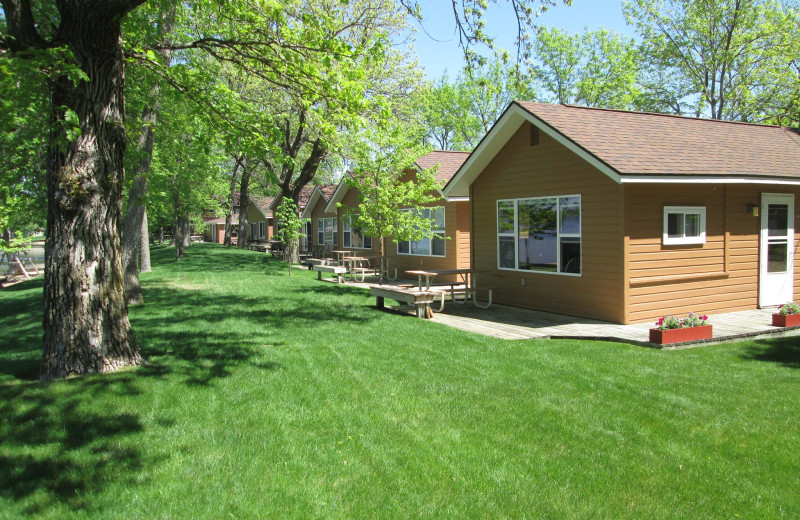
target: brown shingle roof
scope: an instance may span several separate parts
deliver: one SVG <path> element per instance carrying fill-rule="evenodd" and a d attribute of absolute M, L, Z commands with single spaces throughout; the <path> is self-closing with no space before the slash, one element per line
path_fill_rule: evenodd
<path fill-rule="evenodd" d="M 253 196 L 249 196 L 250 201 L 254 204 L 265 214 L 267 218 L 273 217 L 272 211 L 269 209 L 274 197 L 258 196 Z"/>
<path fill-rule="evenodd" d="M 520 106 L 621 174 L 626 175 L 702 175 L 800 177 L 800 134 L 796 129 L 676 116 L 529 102 L 515 102 Z"/>
<path fill-rule="evenodd" d="M 414 161 L 422 170 L 432 168 L 438 164 L 439 167 L 436 173 L 436 179 L 442 184 L 448 182 L 470 155 L 470 152 L 456 151 L 434 150 Z"/>

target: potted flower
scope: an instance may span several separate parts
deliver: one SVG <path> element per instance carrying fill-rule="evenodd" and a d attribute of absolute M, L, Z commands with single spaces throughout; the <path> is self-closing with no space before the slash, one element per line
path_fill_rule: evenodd
<path fill-rule="evenodd" d="M 777 313 L 772 314 L 772 325 L 782 327 L 800 326 L 800 305 L 794 302 L 790 302 L 780 306 Z"/>
<path fill-rule="evenodd" d="M 707 324 L 708 316 L 704 315 L 697 316 L 693 313 L 689 313 L 687 317 L 681 318 L 670 315 L 665 316 L 659 319 L 656 323 L 656 327 L 650 329 L 650 342 L 660 344 L 678 343 L 712 338 L 712 325 Z"/>

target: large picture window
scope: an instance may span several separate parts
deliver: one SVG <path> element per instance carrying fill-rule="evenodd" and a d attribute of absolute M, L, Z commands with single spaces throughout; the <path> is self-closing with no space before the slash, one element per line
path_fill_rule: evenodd
<path fill-rule="evenodd" d="M 672 206 L 665 206 L 664 211 L 663 236 L 662 241 L 662 245 L 673 245 L 704 244 L 706 235 L 706 207 Z"/>
<path fill-rule="evenodd" d="M 342 217 L 343 237 L 343 246 L 348 248 L 363 249 L 372 249 L 372 238 L 363 236 L 362 228 L 351 224 L 350 216 L 346 215 Z"/>
<path fill-rule="evenodd" d="M 499 269 L 546 272 L 569 274 L 581 274 L 581 195 L 501 200 L 497 202 L 498 265 Z"/>
<path fill-rule="evenodd" d="M 445 207 L 434 207 L 432 208 L 420 208 L 419 215 L 424 218 L 428 218 L 432 220 L 431 230 L 434 235 L 430 238 L 426 238 L 415 241 L 402 241 L 398 243 L 398 254 L 402 254 L 422 256 L 439 256 L 444 257 L 446 252 L 445 243 L 446 232 L 445 231 Z"/>
<path fill-rule="evenodd" d="M 317 221 L 318 245 L 322 245 L 331 244 L 336 245 L 338 241 L 337 218 L 319 218 Z"/>

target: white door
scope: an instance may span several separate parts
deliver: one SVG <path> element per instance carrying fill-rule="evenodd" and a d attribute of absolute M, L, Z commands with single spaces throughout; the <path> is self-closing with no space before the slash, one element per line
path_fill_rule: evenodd
<path fill-rule="evenodd" d="M 794 225 L 794 195 L 788 194 L 762 194 L 761 210 L 759 305 L 761 307 L 777 305 L 793 301 Z"/>

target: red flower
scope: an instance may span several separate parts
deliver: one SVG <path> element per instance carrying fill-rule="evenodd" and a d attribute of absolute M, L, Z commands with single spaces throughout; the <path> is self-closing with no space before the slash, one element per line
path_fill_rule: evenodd
<path fill-rule="evenodd" d="M 704 321 L 708 320 L 708 316 L 707 315 L 704 315 L 700 316 L 700 318 L 703 322 Z"/>

